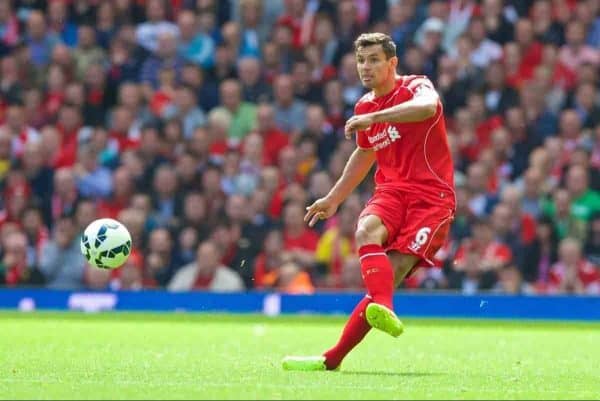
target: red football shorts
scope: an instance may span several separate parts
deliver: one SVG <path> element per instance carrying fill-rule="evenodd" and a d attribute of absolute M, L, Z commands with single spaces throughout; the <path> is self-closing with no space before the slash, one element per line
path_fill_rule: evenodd
<path fill-rule="evenodd" d="M 388 189 L 377 189 L 361 213 L 359 219 L 368 215 L 375 215 L 380 218 L 388 232 L 387 242 L 383 244 L 387 251 L 395 250 L 405 254 L 413 254 L 420 258 L 415 267 L 425 266 L 430 267 L 434 265 L 433 258 L 437 251 L 443 246 L 449 231 L 451 223 L 454 217 L 454 210 L 450 202 L 441 202 L 437 204 L 402 192 Z"/>

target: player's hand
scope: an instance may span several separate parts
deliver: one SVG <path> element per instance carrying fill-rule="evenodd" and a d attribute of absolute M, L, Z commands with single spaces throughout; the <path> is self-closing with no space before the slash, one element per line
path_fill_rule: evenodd
<path fill-rule="evenodd" d="M 345 125 L 345 138 L 350 139 L 353 133 L 358 130 L 364 130 L 370 127 L 374 122 L 373 117 L 369 114 L 365 114 L 361 115 L 355 115 L 348 119 Z"/>
<path fill-rule="evenodd" d="M 326 219 L 334 215 L 339 205 L 329 198 L 325 197 L 317 200 L 311 205 L 306 208 L 307 212 L 304 217 L 304 221 L 307 222 L 310 227 L 314 226 L 318 220 Z"/>

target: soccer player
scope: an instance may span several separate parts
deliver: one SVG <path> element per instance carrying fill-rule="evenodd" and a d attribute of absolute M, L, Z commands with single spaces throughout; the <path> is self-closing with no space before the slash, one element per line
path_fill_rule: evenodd
<path fill-rule="evenodd" d="M 354 114 L 345 124 L 345 137 L 350 138 L 355 132 L 357 147 L 347 162 L 342 175 L 327 195 L 308 206 L 305 220 L 311 227 L 320 219 L 325 219 L 334 215 L 338 207 L 364 179 L 376 160 L 375 190 L 358 219 L 355 237 L 361 264 L 362 277 L 368 293 L 354 309 L 336 345 L 319 356 L 283 358 L 283 368 L 289 370 L 333 370 L 338 368 L 344 358 L 365 336 L 373 327 L 396 337 L 403 333 L 403 326 L 393 310 L 393 291 L 416 267 L 433 265 L 433 256 L 444 243 L 455 213 L 455 196 L 453 180 L 453 166 L 447 140 L 442 106 L 439 96 L 428 78 L 414 75 L 400 76 L 396 73 L 397 61 L 395 43 L 389 36 L 381 33 L 367 33 L 359 35 L 354 44 L 358 73 L 364 86 L 372 90 L 360 99 L 355 107 Z"/>

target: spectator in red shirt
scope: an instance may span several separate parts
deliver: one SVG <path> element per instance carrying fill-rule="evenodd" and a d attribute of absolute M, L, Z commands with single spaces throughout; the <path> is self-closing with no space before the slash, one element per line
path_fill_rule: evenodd
<path fill-rule="evenodd" d="M 120 212 L 129 206 L 133 193 L 134 195 L 135 188 L 132 174 L 126 167 L 122 166 L 113 171 L 113 185 L 111 197 L 101 201 L 99 207 L 100 215 L 116 219 Z"/>
<path fill-rule="evenodd" d="M 289 144 L 289 135 L 280 130 L 275 123 L 275 115 L 273 107 L 267 103 L 261 103 L 257 109 L 257 127 L 256 131 L 263 137 L 263 149 L 264 165 L 275 165 L 279 158 L 279 152 Z"/>
<path fill-rule="evenodd" d="M 302 204 L 292 202 L 285 206 L 283 214 L 283 222 L 284 226 L 283 231 L 284 245 L 284 249 L 290 252 L 293 260 L 297 261 L 302 266 L 310 268 L 315 265 L 315 253 L 319 238 L 318 234 L 313 230 L 307 227 L 303 220 L 304 212 Z"/>
<path fill-rule="evenodd" d="M 285 11 L 277 20 L 276 24 L 288 26 L 292 32 L 292 43 L 295 49 L 300 49 L 309 42 L 312 36 L 314 14 L 314 10 L 307 9 L 306 0 L 295 0 L 284 2 Z"/>
<path fill-rule="evenodd" d="M 511 235 L 523 245 L 528 245 L 534 240 L 536 232 L 536 227 L 535 218 L 522 210 L 522 204 L 523 194 L 517 187 L 511 185 L 504 188 L 501 195 L 501 204 L 505 205 L 508 212 L 509 212 L 508 219 L 511 229 Z"/>
<path fill-rule="evenodd" d="M 64 167 L 70 167 L 74 165 L 76 160 L 79 135 L 82 128 L 82 120 L 81 111 L 73 105 L 66 104 L 61 107 L 58 119 L 57 128 L 61 134 L 61 145 L 59 153 L 55 162 L 55 168 Z"/>
<path fill-rule="evenodd" d="M 557 46 L 553 44 L 545 44 L 543 48 L 542 57 L 542 64 L 552 70 L 552 82 L 558 89 L 568 90 L 573 88 L 577 79 L 577 74 L 563 63 L 559 58 L 559 50 Z"/>
<path fill-rule="evenodd" d="M 25 145 L 30 142 L 35 141 L 39 139 L 39 132 L 27 124 L 23 105 L 20 103 L 12 103 L 7 109 L 5 123 L 3 126 L 12 136 L 12 152 L 14 156 L 20 157 L 24 150 Z"/>
<path fill-rule="evenodd" d="M 597 267 L 582 257 L 582 246 L 579 240 L 573 238 L 567 237 L 560 242 L 559 249 L 559 261 L 552 266 L 550 278 L 549 292 L 555 293 L 600 294 L 600 273 Z"/>
<path fill-rule="evenodd" d="M 132 129 L 134 126 L 135 118 L 130 108 L 123 106 L 116 106 L 111 114 L 111 128 L 109 134 L 112 149 L 115 148 L 120 152 L 130 149 L 136 149 L 139 143 L 139 138 L 136 139 Z"/>
<path fill-rule="evenodd" d="M 515 40 L 519 47 L 522 55 L 521 64 L 519 68 L 520 76 L 527 80 L 532 79 L 534 70 L 542 60 L 542 45 L 536 38 L 534 32 L 532 20 L 524 18 L 520 18 L 515 25 Z"/>
<path fill-rule="evenodd" d="M 65 94 L 67 79 L 65 72 L 62 66 L 58 64 L 53 64 L 48 68 L 47 77 L 47 85 L 46 94 L 43 106 L 44 107 L 44 111 L 49 117 L 54 118 L 58 113 L 65 100 Z"/>
<path fill-rule="evenodd" d="M 465 239 L 456 252 L 454 260 L 454 269 L 449 274 L 448 278 L 450 287 L 459 289 L 464 293 L 470 294 L 479 290 L 486 289 L 492 289 L 498 280 L 498 274 L 501 269 L 509 265 L 512 259 L 512 254 L 510 248 L 493 238 L 494 233 L 489 221 L 482 219 L 478 219 L 473 224 L 473 233 L 471 238 Z"/>
<path fill-rule="evenodd" d="M 262 289 L 270 285 L 268 278 L 268 276 L 274 274 L 284 263 L 289 258 L 289 254 L 283 250 L 283 237 L 281 231 L 276 229 L 268 232 L 264 240 L 263 250 L 255 259 L 253 268 L 254 282 L 254 287 L 258 289 Z"/>
<path fill-rule="evenodd" d="M 482 270 L 496 270 L 510 263 L 513 256 L 510 248 L 494 238 L 494 231 L 492 227 L 491 222 L 485 219 L 477 219 L 472 226 L 472 236 L 464 241 L 458 249 L 455 255 L 454 264 L 459 271 L 463 266 L 467 252 L 475 252 L 478 256 L 478 264 Z"/>

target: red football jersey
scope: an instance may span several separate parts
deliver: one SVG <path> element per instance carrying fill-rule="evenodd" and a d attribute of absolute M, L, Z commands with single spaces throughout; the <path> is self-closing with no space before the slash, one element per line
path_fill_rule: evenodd
<path fill-rule="evenodd" d="M 454 209 L 455 203 L 453 165 L 447 140 L 445 123 L 441 101 L 438 105 L 435 115 L 421 122 L 401 123 L 375 123 L 366 130 L 357 132 L 356 141 L 360 148 L 376 150 L 377 170 L 375 176 L 375 184 L 380 190 L 388 187 L 421 197 L 436 203 L 447 202 Z M 423 75 L 398 76 L 394 89 L 388 94 L 378 97 L 371 92 L 363 96 L 355 105 L 355 114 L 359 115 L 373 112 L 392 107 L 412 99 L 420 90 L 427 89 L 434 90 L 433 83 Z"/>

